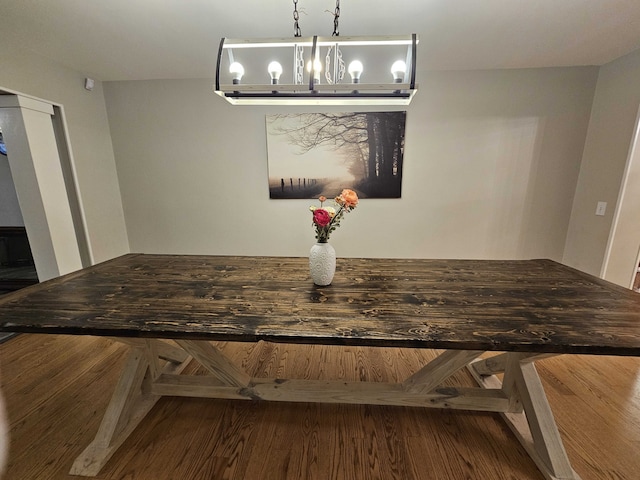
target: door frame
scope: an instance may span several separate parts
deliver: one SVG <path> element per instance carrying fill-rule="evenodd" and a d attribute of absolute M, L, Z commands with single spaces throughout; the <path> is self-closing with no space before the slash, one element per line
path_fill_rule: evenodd
<path fill-rule="evenodd" d="M 44 209 L 53 207 L 58 208 L 68 209 L 72 226 L 64 237 L 66 243 L 72 235 L 80 260 L 72 263 L 72 269 L 85 267 L 94 263 L 94 258 L 86 225 L 86 219 L 80 192 L 72 149 L 63 105 L 43 99 L 4 88 L 0 86 L 0 96 L 10 95 L 23 98 L 25 104 L 38 103 L 49 105 L 51 109 L 51 126 L 58 154 L 53 153 L 46 161 L 47 170 L 54 175 L 36 175 L 30 179 L 29 185 L 37 187 L 26 190 L 25 185 L 20 186 L 13 178 L 18 198 L 27 199 L 35 193 L 39 194 Z M 45 215 L 31 215 L 22 207 L 24 200 L 20 202 L 25 226 L 30 225 L 34 236 L 47 236 L 46 241 L 50 243 L 55 241 L 52 237 Z M 46 248 L 38 247 L 37 242 L 30 241 L 35 260 L 38 255 L 51 257 L 52 252 Z M 56 196 L 42 195 L 42 191 L 56 190 Z M 33 159 L 27 154 L 23 159 L 30 159 L 29 169 L 34 170 Z M 55 187 L 55 182 L 59 183 L 62 178 L 63 188 Z M 68 268 L 63 268 L 58 274 L 67 273 Z M 12 151 L 7 151 L 9 160 Z M 9 161 L 12 176 L 14 172 Z M 27 147 L 22 143 L 20 147 Z M 5 142 L 7 137 L 5 132 Z"/>
<path fill-rule="evenodd" d="M 609 237 L 600 276 L 605 279 L 632 289 L 640 259 L 640 222 L 639 218 L 640 208 L 636 208 L 640 203 L 640 107 L 639 107 L 619 192 Z"/>

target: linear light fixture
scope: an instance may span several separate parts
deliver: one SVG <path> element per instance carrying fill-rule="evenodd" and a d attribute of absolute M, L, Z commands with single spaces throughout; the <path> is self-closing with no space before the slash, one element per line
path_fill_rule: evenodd
<path fill-rule="evenodd" d="M 416 78 L 416 55 L 418 39 L 416 34 L 397 36 L 343 37 L 339 36 L 325 37 L 300 37 L 277 39 L 221 39 L 218 53 L 214 91 L 233 105 L 408 105 L 417 91 Z"/>

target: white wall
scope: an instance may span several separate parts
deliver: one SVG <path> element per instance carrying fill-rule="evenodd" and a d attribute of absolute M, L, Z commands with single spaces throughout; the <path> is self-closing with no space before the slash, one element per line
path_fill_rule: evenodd
<path fill-rule="evenodd" d="M 96 262 L 129 252 L 123 213 L 101 83 L 97 82 L 93 92 L 84 91 L 84 74 L 69 69 L 13 45 L 3 44 L 0 54 L 0 90 L 8 89 L 63 105 L 65 111 L 72 151 L 80 187 L 80 195 L 86 218 L 90 245 Z"/>
<path fill-rule="evenodd" d="M 331 238 L 339 256 L 483 258 L 562 258 L 597 75 L 597 68 L 559 68 L 554 69 L 421 73 L 419 91 L 408 111 L 402 199 L 391 200 L 365 199 L 354 213 L 349 214 Z M 211 80 L 105 82 L 105 95 L 131 251 L 255 255 L 259 254 L 305 256 L 314 240 L 307 200 L 272 200 L 268 199 L 265 113 L 316 111 L 279 107 L 232 107 L 211 92 Z"/>
<path fill-rule="evenodd" d="M 630 148 L 640 100 L 640 50 L 601 67 L 597 85 L 580 174 L 571 219 L 563 261 L 567 264 L 595 275 L 600 275 L 603 264 L 614 213 Z M 606 216 L 595 216 L 597 201 L 605 201 L 608 205 Z M 623 281 L 618 273 L 614 271 L 608 274 L 606 278 L 628 287 L 628 281 Z M 638 222 L 638 243 L 628 257 L 634 263 L 638 252 L 637 247 L 640 243 L 640 222 Z"/>

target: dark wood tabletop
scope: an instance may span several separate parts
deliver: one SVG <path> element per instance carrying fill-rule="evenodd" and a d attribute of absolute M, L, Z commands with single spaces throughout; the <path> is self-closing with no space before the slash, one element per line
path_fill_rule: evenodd
<path fill-rule="evenodd" d="M 18 332 L 236 341 L 267 341 L 293 343 L 405 347 L 557 353 L 581 353 L 640 356 L 640 294 L 549 260 L 500 261 L 496 260 L 340 259 L 333 283 L 327 287 L 314 286 L 309 276 L 307 258 L 130 254 L 0 297 L 0 330 Z"/>

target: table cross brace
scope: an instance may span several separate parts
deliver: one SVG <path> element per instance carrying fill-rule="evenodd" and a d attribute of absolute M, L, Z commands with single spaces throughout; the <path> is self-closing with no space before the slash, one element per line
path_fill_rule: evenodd
<path fill-rule="evenodd" d="M 252 377 L 238 367 L 209 341 L 175 340 L 175 344 L 160 340 L 118 339 L 132 347 L 122 373 L 95 439 L 75 461 L 71 470 L 72 475 L 96 476 L 112 455 L 133 431 L 161 396 L 178 396 L 295 402 L 340 403 L 426 407 L 499 412 L 516 435 L 547 480 L 581 480 L 571 467 L 533 361 L 543 356 L 530 354 L 508 353 L 480 360 L 481 351 L 446 351 L 401 383 L 266 378 Z M 442 386 L 445 381 L 466 365 L 481 387 L 460 387 Z M 192 358 L 209 371 L 211 375 L 180 375 Z M 504 385 L 494 374 L 504 372 Z"/>

